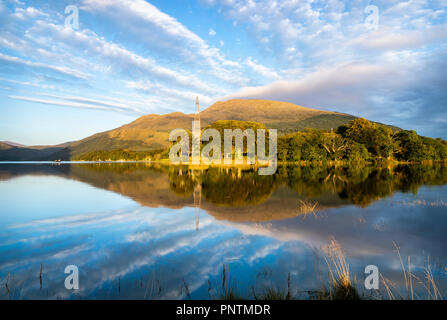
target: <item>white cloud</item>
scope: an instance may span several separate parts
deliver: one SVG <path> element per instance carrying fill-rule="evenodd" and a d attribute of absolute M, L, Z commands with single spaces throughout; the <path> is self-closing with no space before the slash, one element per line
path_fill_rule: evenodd
<path fill-rule="evenodd" d="M 125 112 L 132 114 L 144 114 L 143 109 L 147 109 L 149 101 L 148 99 L 144 102 L 128 99 L 124 101 L 110 97 L 90 97 L 70 95 L 65 95 L 42 92 L 27 92 L 27 96 L 10 95 L 9 98 L 18 100 L 62 107 L 68 107 L 86 109 L 92 109 L 108 111 Z M 40 96 L 52 98 L 52 100 L 40 98 L 32 97 L 29 96 L 30 94 Z M 13 83 L 36 86 L 25 82 L 14 81 Z M 49 89 L 45 86 L 37 86 L 42 88 Z"/>
<path fill-rule="evenodd" d="M 63 100 L 67 100 L 73 102 L 78 102 L 90 105 L 94 105 L 107 107 L 113 110 L 124 111 L 129 111 L 139 113 L 143 111 L 132 105 L 132 101 L 128 101 L 131 103 L 126 104 L 121 102 L 113 101 L 104 98 L 100 99 L 78 96 L 72 96 L 52 94 L 44 93 L 40 93 L 40 95 L 46 96 Z"/>
<path fill-rule="evenodd" d="M 147 93 L 154 94 L 163 95 L 169 97 L 170 99 L 174 98 L 178 101 L 189 101 L 187 100 L 193 101 L 198 94 L 191 91 L 178 90 L 153 83 L 148 80 L 144 81 L 126 81 L 125 85 L 128 88 L 136 89 Z M 209 104 L 213 102 L 213 100 L 211 97 L 204 95 L 200 95 L 201 103 L 205 104 Z"/>
<path fill-rule="evenodd" d="M 268 79 L 272 80 L 276 80 L 280 79 L 280 77 L 275 71 L 260 64 L 255 61 L 250 57 L 245 62 L 247 66 L 248 66 L 257 73 Z"/>
<path fill-rule="evenodd" d="M 54 100 L 50 100 L 37 98 L 21 96 L 17 96 L 11 95 L 13 96 L 7 96 L 12 99 L 38 103 L 50 105 L 78 108 L 87 109 L 109 110 L 109 108 L 92 104 L 69 102 L 67 102 Z"/>
<path fill-rule="evenodd" d="M 376 117 L 381 115 L 385 116 L 384 112 L 389 115 L 398 109 L 390 110 L 384 110 L 379 106 L 371 107 L 370 96 L 387 94 L 398 89 L 409 85 L 405 78 L 408 74 L 408 70 L 396 71 L 392 65 L 356 64 L 348 64 L 335 67 L 322 68 L 307 74 L 296 80 L 280 80 L 264 86 L 242 88 L 236 93 L 224 98 L 251 98 L 268 99 L 290 101 L 308 107 L 351 113 L 364 116 Z M 392 95 L 387 97 L 392 99 Z"/>
<path fill-rule="evenodd" d="M 49 76 L 45 70 L 53 71 L 79 79 L 86 80 L 84 85 L 101 90 L 107 89 L 107 85 L 102 85 L 103 79 L 112 85 L 111 77 L 124 77 L 124 83 L 130 78 L 141 83 L 149 82 L 158 89 L 151 92 L 146 87 L 126 86 L 124 95 L 144 93 L 145 105 L 136 105 L 133 101 L 129 102 L 134 112 L 144 113 L 144 110 L 152 109 L 151 105 L 157 105 L 158 112 L 177 110 L 184 111 L 185 103 L 192 100 L 198 95 L 205 104 L 214 100 L 210 97 L 224 94 L 236 83 L 247 83 L 246 79 L 240 76 L 242 67 L 238 62 L 224 59 L 216 48 L 208 47 L 205 42 L 173 19 L 154 8 L 154 13 L 162 18 L 156 23 L 163 25 L 162 30 L 169 30 L 172 38 L 166 37 L 171 42 L 176 32 L 172 28 L 185 35 L 197 43 L 202 42 L 203 48 L 207 47 L 208 61 L 202 56 L 199 62 L 209 61 L 215 65 L 211 69 L 206 63 L 197 70 L 191 69 L 191 64 L 186 60 L 178 60 L 173 63 L 163 58 L 163 63 L 160 63 L 145 50 L 132 51 L 115 40 L 110 42 L 103 36 L 85 28 L 78 31 L 63 27 L 63 22 L 52 20 L 54 13 L 31 9 L 13 10 L 9 12 L 10 17 L 17 12 L 27 12 L 26 22 L 13 21 L 0 34 L 0 45 L 17 53 L 17 57 L 1 53 L 0 60 L 7 64 L 14 64 L 36 69 L 32 76 L 39 80 L 43 89 L 67 92 L 61 88 L 65 85 L 60 78 Z M 113 111 L 122 111 L 127 103 L 116 105 L 95 101 L 76 101 L 68 99 L 69 103 L 45 99 L 29 98 L 29 95 L 15 93 L 15 98 L 40 103 L 70 107 L 87 108 L 105 107 Z M 21 81 L 20 85 L 38 87 L 30 81 Z M 55 83 L 43 85 L 43 81 L 50 81 Z M 78 70 L 88 70 L 89 74 Z M 218 73 L 220 77 L 214 77 Z M 58 18 L 63 19 L 62 15 Z"/>
<path fill-rule="evenodd" d="M 19 85 L 35 87 L 46 89 L 55 89 L 55 86 L 51 85 L 42 84 L 26 81 L 16 81 L 18 80 L 0 78 L 0 81 L 7 82 L 14 84 L 19 84 Z"/>
<path fill-rule="evenodd" d="M 34 19 L 40 16 L 47 16 L 49 15 L 40 10 L 33 7 L 27 7 L 26 9 L 18 8 L 16 8 L 14 14 L 13 12 L 12 17 L 21 20 L 23 20 L 31 18 Z"/>
<path fill-rule="evenodd" d="M 16 64 L 20 64 L 26 66 L 36 68 L 41 68 L 50 70 L 73 77 L 81 79 L 86 79 L 90 78 L 90 75 L 81 71 L 75 70 L 67 67 L 51 65 L 43 63 L 24 60 L 18 57 L 11 56 L 0 53 L 0 60 L 10 63 Z"/>
<path fill-rule="evenodd" d="M 259 48 L 274 56 L 282 62 L 286 57 L 292 68 L 304 64 L 310 64 L 351 62 L 355 59 L 365 55 L 364 48 L 374 48 L 372 55 L 377 55 L 379 50 L 404 50 L 410 48 L 423 48 L 427 43 L 445 41 L 445 11 L 426 1 L 380 2 L 376 4 L 379 8 L 380 19 L 379 32 L 371 34 L 364 22 L 367 16 L 364 10 L 368 4 L 356 2 L 350 2 L 349 8 L 345 5 L 345 1 L 334 0 L 327 2 L 323 2 L 312 0 L 285 0 L 280 2 L 265 0 L 254 1 L 248 0 L 235 1 L 217 0 L 208 3 L 223 8 L 225 14 L 238 23 L 244 23 L 259 44 Z M 362 52 L 356 50 L 361 46 Z"/>
<path fill-rule="evenodd" d="M 177 72 L 177 71 L 158 65 L 155 60 L 149 57 L 144 57 L 128 50 L 112 42 L 108 42 L 93 32 L 87 29 L 79 31 L 75 31 L 70 28 L 41 21 L 38 21 L 34 27 L 29 31 L 38 36 L 40 35 L 51 34 L 51 39 L 61 45 L 69 47 L 73 50 L 83 50 L 89 52 L 90 55 L 104 59 L 112 62 L 111 67 L 127 71 L 131 68 L 135 72 L 139 72 L 138 76 L 151 75 L 180 86 L 194 88 L 202 92 L 215 92 L 215 89 L 204 83 L 194 76 Z"/>
<path fill-rule="evenodd" d="M 391 30 L 384 28 L 376 32 L 361 36 L 351 41 L 351 44 L 365 49 L 372 50 L 388 51 L 409 49 L 422 47 L 436 41 L 443 40 L 447 40 L 447 25 L 440 25 L 442 26 L 437 26 L 424 31 L 420 31 L 414 30 L 396 33 Z"/>
<path fill-rule="evenodd" d="M 19 5 L 24 5 L 25 3 L 18 0 L 9 0 L 9 1 Z"/>
<path fill-rule="evenodd" d="M 227 59 L 222 55 L 218 49 L 207 44 L 206 41 L 190 30 L 177 20 L 161 11 L 151 4 L 143 0 L 124 0 L 120 1 L 104 0 L 84 0 L 82 9 L 103 14 L 107 16 L 112 17 L 114 22 L 118 23 L 133 34 L 138 36 L 145 44 L 156 49 L 165 50 L 161 52 L 169 53 L 166 58 L 171 59 L 179 55 L 190 65 L 206 69 L 206 72 L 215 78 L 230 84 L 243 85 L 248 83 L 248 79 L 244 77 L 240 70 L 238 63 Z"/>
<path fill-rule="evenodd" d="M 267 85 L 252 87 L 245 87 L 236 92 L 221 99 L 240 98 L 247 98 L 268 99 L 286 101 L 309 107 L 348 113 L 368 118 L 372 120 L 418 130 L 421 134 L 433 135 L 433 130 L 436 130 L 435 136 L 442 136 L 447 134 L 447 129 L 433 122 L 439 118 L 447 118 L 447 112 L 443 106 L 442 102 L 447 100 L 447 96 L 443 88 L 447 82 L 447 75 L 437 72 L 446 68 L 446 64 L 441 57 L 434 56 L 418 55 L 408 52 L 399 54 L 390 54 L 385 58 L 376 63 L 355 63 L 343 64 L 332 67 L 321 67 L 312 72 L 298 71 L 293 75 L 296 79 L 276 81 Z"/>
<path fill-rule="evenodd" d="M 241 36 L 220 41 L 210 23 L 200 34 L 214 36 L 212 45 L 192 31 L 183 23 L 181 14 L 175 18 L 144 0 L 82 0 L 80 6 L 84 23 L 79 32 L 63 27 L 63 14 L 53 11 L 48 6 L 20 8 L 1 2 L 0 63 L 4 70 L 30 71 L 11 79 L 12 84 L 44 89 L 48 91 L 68 92 L 66 86 L 76 86 L 77 91 L 83 93 L 86 87 L 92 92 L 101 91 L 104 99 L 88 96 L 74 100 L 74 91 L 66 96 L 43 92 L 54 99 L 39 99 L 40 103 L 67 102 L 79 107 L 96 106 L 121 111 L 127 107 L 144 111 L 152 104 L 165 106 L 169 110 L 186 110 L 196 95 L 200 95 L 202 101 L 210 103 L 221 97 L 247 97 L 268 98 L 289 101 L 302 105 L 349 112 L 364 116 L 378 116 L 393 115 L 408 119 L 420 113 L 420 106 L 432 104 L 442 107 L 445 97 L 437 91 L 443 91 L 444 78 L 442 68 L 422 68 L 429 61 L 442 65 L 437 59 L 444 56 L 447 34 L 445 6 L 438 2 L 433 5 L 426 1 L 376 1 L 380 11 L 380 28 L 373 33 L 365 25 L 365 4 L 357 1 L 349 2 L 337 0 L 325 1 L 306 0 L 260 1 L 244 0 L 239 1 L 213 0 L 207 3 L 220 9 L 230 28 L 237 25 Z M 116 88 L 122 89 L 122 101 L 107 100 L 108 91 L 116 92 Z M 244 57 L 230 49 L 232 42 L 239 43 L 244 40 Z M 12 96 L 30 99 L 29 95 L 15 92 Z M 108 27 L 96 30 L 97 23 Z M 23 90 L 11 85 L 13 90 Z"/>

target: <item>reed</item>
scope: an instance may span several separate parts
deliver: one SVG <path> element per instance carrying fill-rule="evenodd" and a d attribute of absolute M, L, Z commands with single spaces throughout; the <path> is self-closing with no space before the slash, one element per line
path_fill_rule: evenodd
<path fill-rule="evenodd" d="M 328 268 L 330 282 L 327 290 L 323 290 L 318 298 L 332 300 L 359 300 L 360 296 L 353 282 L 349 265 L 347 262 L 340 244 L 332 237 L 326 254 L 324 258 Z"/>
<path fill-rule="evenodd" d="M 307 201 L 299 200 L 299 215 L 306 216 L 308 215 L 312 215 L 316 217 L 316 213 L 315 210 L 318 204 L 317 200 L 314 204 L 312 201 Z"/>
<path fill-rule="evenodd" d="M 40 284 L 40 289 L 42 289 L 42 279 L 43 267 L 41 263 L 40 268 L 39 278 Z"/>
<path fill-rule="evenodd" d="M 439 265 L 432 266 L 429 256 L 423 270 L 415 274 L 413 265 L 409 256 L 404 259 L 398 245 L 393 241 L 394 248 L 400 264 L 403 280 L 403 285 L 399 286 L 389 279 L 380 274 L 381 290 L 370 292 L 367 296 L 361 286 L 357 286 L 349 264 L 339 242 L 332 236 L 326 251 L 314 252 L 318 262 L 322 256 L 328 271 L 328 281 L 322 279 L 322 287 L 318 290 L 296 291 L 292 293 L 292 281 L 290 271 L 287 277 L 287 288 L 277 286 L 273 282 L 257 291 L 253 285 L 251 289 L 251 294 L 241 295 L 236 290 L 236 283 L 230 275 L 230 268 L 223 263 L 221 272 L 214 289 L 210 280 L 208 282 L 210 299 L 219 300 L 235 300 L 245 298 L 259 300 L 285 300 L 300 299 L 333 300 L 385 299 L 394 300 L 443 300 L 444 298 L 436 277 L 441 273 L 447 272 L 447 268 Z M 162 288 L 159 280 L 151 273 L 148 277 L 145 290 L 144 299 L 160 299 L 162 295 Z M 7 297 L 17 299 L 16 291 L 20 291 L 19 299 L 26 281 L 22 282 L 22 288 L 17 287 L 21 283 L 14 285 L 14 275 L 8 274 L 3 285 Z M 183 277 L 180 297 L 192 300 L 191 290 Z M 42 288 L 43 268 L 41 263 L 39 275 L 41 289 Z M 144 289 L 143 278 L 135 282 L 139 288 Z M 121 280 L 119 275 L 118 280 L 118 293 L 121 293 Z M 319 276 L 316 269 L 315 277 Z M 321 271 L 319 263 L 317 269 Z M 271 272 L 266 275 L 271 277 Z M 33 272 L 31 272 L 31 280 Z"/>
<path fill-rule="evenodd" d="M 263 291 L 262 289 L 261 293 L 256 293 L 256 292 L 253 286 L 252 289 L 252 294 L 255 300 L 291 300 L 295 298 L 296 297 L 292 296 L 291 289 L 291 275 L 289 271 L 287 279 L 287 288 L 286 290 L 272 284 L 268 286 L 264 286 Z"/>
<path fill-rule="evenodd" d="M 9 272 L 7 278 L 7 279 L 5 283 L 5 287 L 9 296 L 10 293 L 9 284 L 10 274 Z"/>
<path fill-rule="evenodd" d="M 183 280 L 183 284 L 185 291 L 186 295 L 190 301 L 191 300 L 192 300 L 189 288 L 184 278 Z"/>
<path fill-rule="evenodd" d="M 381 277 L 382 282 L 385 287 L 389 300 L 442 300 L 443 296 L 435 279 L 429 257 L 427 259 L 427 264 L 424 269 L 423 274 L 423 279 L 414 274 L 411 267 L 411 257 L 407 256 L 407 264 L 405 265 L 398 245 L 394 241 L 393 244 L 399 259 L 402 271 L 405 288 L 405 292 L 401 292 L 393 282 L 382 276 Z M 421 296 L 415 292 L 416 286 L 422 287 L 419 293 L 425 292 L 425 296 Z"/>
<path fill-rule="evenodd" d="M 216 287 L 217 289 L 214 295 L 211 292 L 212 290 L 210 281 L 209 283 L 209 287 L 208 291 L 210 292 L 210 298 L 220 300 L 237 300 L 242 299 L 242 296 L 237 293 L 235 282 L 231 279 L 229 267 L 227 268 L 224 263 L 222 266 L 222 270 L 219 283 Z"/>
<path fill-rule="evenodd" d="M 148 277 L 145 288 L 144 300 L 148 299 L 151 300 L 160 299 L 163 291 L 163 288 L 161 284 L 160 280 L 155 278 L 154 274 L 150 273 Z M 189 293 L 189 289 L 188 287 L 187 294 L 188 295 Z M 184 285 L 187 285 L 186 284 L 183 278 Z"/>

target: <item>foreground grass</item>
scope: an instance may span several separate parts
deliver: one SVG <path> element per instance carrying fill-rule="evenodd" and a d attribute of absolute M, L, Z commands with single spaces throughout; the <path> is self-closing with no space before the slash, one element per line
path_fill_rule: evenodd
<path fill-rule="evenodd" d="M 357 283 L 351 271 L 340 244 L 333 238 L 332 238 L 327 249 L 323 256 L 327 269 L 329 280 L 321 285 L 320 289 L 304 291 L 299 291 L 292 294 L 291 283 L 291 276 L 289 272 L 287 279 L 287 289 L 283 289 L 273 284 L 265 286 L 257 290 L 252 285 L 250 294 L 245 296 L 237 292 L 234 281 L 226 280 L 225 265 L 223 266 L 222 273 L 223 282 L 221 294 L 209 297 L 212 299 L 224 300 L 243 299 L 241 298 L 260 300 L 335 300 L 442 300 L 443 296 L 436 281 L 429 261 L 423 273 L 424 278 L 419 277 L 414 274 L 411 269 L 411 260 L 409 256 L 407 265 L 404 263 L 397 244 L 394 243 L 395 249 L 400 262 L 403 280 L 405 287 L 403 290 L 398 288 L 392 281 L 380 275 L 380 286 L 382 290 L 370 291 L 367 295 L 363 288 Z M 419 290 L 420 294 L 416 294 L 416 289 L 417 285 Z M 443 269 L 447 272 L 447 268 Z"/>
<path fill-rule="evenodd" d="M 440 300 L 444 299 L 434 275 L 429 259 L 422 276 L 417 276 L 413 271 L 410 256 L 405 264 L 396 242 L 394 245 L 401 268 L 404 288 L 400 290 L 397 285 L 390 280 L 380 275 L 380 284 L 381 290 L 374 290 L 367 293 L 363 288 L 363 281 L 359 284 L 352 273 L 341 246 L 335 239 L 331 238 L 326 251 L 321 253 L 328 276 L 326 280 L 321 280 L 320 288 L 309 290 L 292 290 L 292 279 L 290 271 L 287 276 L 287 284 L 286 288 L 273 283 L 259 287 L 252 286 L 249 293 L 242 293 L 238 288 L 237 281 L 230 276 L 230 267 L 223 264 L 219 279 L 214 284 L 208 281 L 209 286 L 208 291 L 210 300 L 241 300 L 245 299 L 264 300 Z M 158 300 L 163 299 L 165 290 L 157 276 L 149 277 L 146 283 L 139 281 L 137 286 L 144 288 L 144 299 Z M 9 273 L 1 285 L 6 291 L 9 299 L 17 299 L 15 292 L 19 292 L 18 299 L 22 298 L 21 293 L 22 288 L 15 289 L 11 287 L 11 277 Z M 179 294 L 180 298 L 189 300 L 193 299 L 188 283 L 184 278 Z M 121 293 L 121 281 L 119 277 L 115 294 L 109 297 L 113 299 L 127 298 L 125 294 Z M 40 287 L 42 291 L 42 265 L 39 274 Z M 447 268 L 443 267 L 443 272 L 447 272 Z M 318 277 L 318 271 L 314 275 Z"/>

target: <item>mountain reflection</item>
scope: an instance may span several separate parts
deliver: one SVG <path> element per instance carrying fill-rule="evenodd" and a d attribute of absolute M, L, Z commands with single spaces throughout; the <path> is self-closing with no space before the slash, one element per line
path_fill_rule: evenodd
<path fill-rule="evenodd" d="M 3 193 L 0 220 L 0 278 L 3 284 L 11 273 L 10 287 L 16 291 L 8 292 L 4 286 L 0 290 L 0 299 L 37 298 L 148 298 L 187 298 L 181 287 L 184 280 L 194 298 L 208 298 L 210 285 L 218 282 L 223 262 L 231 266 L 232 275 L 237 276 L 241 290 L 248 290 L 252 284 L 262 285 L 264 280 L 259 274 L 267 273 L 267 269 L 273 270 L 279 284 L 284 284 L 289 272 L 301 289 L 316 289 L 320 284 L 318 274 L 325 274 L 324 265 L 316 267 L 315 250 L 324 248 L 332 236 L 341 243 L 354 273 L 361 276 L 367 264 L 377 265 L 385 276 L 399 286 L 403 286 L 398 258 L 392 243 L 397 242 L 404 257 L 411 256 L 414 272 L 422 272 L 428 256 L 444 267 L 447 255 L 444 244 L 447 240 L 445 206 L 447 168 L 441 165 L 424 166 L 420 165 L 385 167 L 307 167 L 281 166 L 273 176 L 258 176 L 254 169 L 230 168 L 212 168 L 200 170 L 185 166 L 166 166 L 154 164 L 83 164 L 0 164 L 0 188 Z M 65 265 L 76 264 L 81 272 L 81 290 L 73 295 L 63 287 Z M 304 203 L 316 204 L 313 214 L 308 216 L 299 208 Z M 43 264 L 43 290 L 39 285 L 38 273 Z M 158 292 L 159 281 L 163 289 Z"/>
<path fill-rule="evenodd" d="M 445 165 L 403 165 L 384 167 L 365 166 L 366 167 L 280 166 L 276 174 L 269 176 L 259 176 L 256 169 L 228 168 L 211 168 L 199 170 L 185 166 L 166 166 L 157 164 L 139 163 L 123 164 L 109 163 L 107 164 L 76 164 L 56 166 L 42 165 L 32 168 L 32 174 L 57 175 L 84 182 L 99 188 L 109 190 L 130 198 L 144 206 L 153 207 L 179 208 L 197 206 L 193 199 L 199 189 L 201 201 L 200 207 L 219 219 L 234 221 L 264 221 L 285 219 L 299 215 L 299 201 L 304 200 L 315 205 L 315 211 L 352 204 L 364 208 L 380 199 L 391 196 L 396 192 L 410 192 L 416 195 L 421 186 L 443 185 L 447 183 L 447 169 Z M 10 179 L 16 176 L 29 173 L 21 169 L 28 166 L 10 165 L 0 169 L 0 179 Z"/>

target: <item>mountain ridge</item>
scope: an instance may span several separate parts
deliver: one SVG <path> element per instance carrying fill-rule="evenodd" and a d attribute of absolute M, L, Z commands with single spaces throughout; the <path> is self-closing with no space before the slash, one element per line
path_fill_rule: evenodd
<path fill-rule="evenodd" d="M 110 151 L 122 149 L 138 152 L 150 152 L 169 148 L 169 133 L 174 129 L 180 128 L 191 130 L 192 121 L 196 118 L 194 114 L 185 114 L 181 112 L 173 112 L 165 115 L 154 114 L 144 115 L 129 123 L 108 131 L 100 132 L 80 140 L 52 146 L 33 146 L 4 148 L 0 145 L 0 161 L 49 160 L 67 160 L 74 159 L 93 151 Z M 235 99 L 224 101 L 219 101 L 199 113 L 202 128 L 218 120 L 256 121 L 263 124 L 268 128 L 278 129 L 279 136 L 285 134 L 311 128 L 329 130 L 345 124 L 357 117 L 348 114 L 303 107 L 292 103 L 279 101 L 252 99 Z"/>

